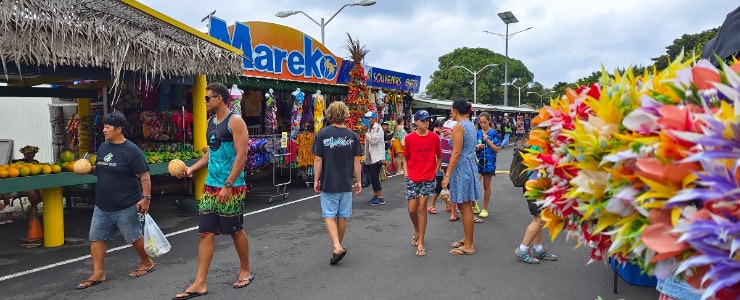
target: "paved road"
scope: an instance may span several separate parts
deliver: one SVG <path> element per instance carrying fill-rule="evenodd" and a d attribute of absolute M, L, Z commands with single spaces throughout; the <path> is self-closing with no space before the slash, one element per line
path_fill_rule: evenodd
<path fill-rule="evenodd" d="M 445 213 L 429 216 L 425 257 L 415 257 L 415 248 L 410 244 L 412 229 L 407 212 L 402 178 L 394 177 L 383 183 L 387 205 L 370 207 L 367 203 L 372 191 L 366 190 L 356 198 L 345 242 L 349 253 L 338 266 L 329 266 L 331 247 L 321 220 L 319 198 L 299 182 L 291 186 L 291 195 L 287 201 L 268 204 L 265 198 L 252 197 L 247 205 L 246 229 L 249 235 L 251 267 L 256 279 L 249 287 L 237 290 L 231 287 L 239 270 L 230 237 L 217 237 L 215 255 L 210 272 L 209 295 L 198 299 L 572 299 L 653 299 L 659 297 L 653 288 L 635 287 L 619 281 L 619 295 L 612 294 L 612 270 L 600 262 L 586 265 L 587 252 L 560 238 L 547 247 L 560 257 L 560 261 L 531 265 L 516 260 L 513 253 L 530 218 L 520 193 L 504 175 L 494 178 L 494 194 L 491 215 L 484 224 L 477 224 L 475 233 L 477 253 L 472 256 L 454 256 L 449 254 L 449 243 L 462 237 L 462 223 L 448 221 Z M 153 215 L 166 233 L 185 231 L 170 237 L 173 251 L 156 259 L 157 271 L 133 280 L 126 275 L 136 267 L 136 255 L 129 247 L 108 254 L 106 264 L 108 282 L 81 292 L 73 287 L 90 274 L 92 262 L 87 258 L 88 244 L 50 249 L 22 249 L 11 242 L 0 245 L 0 295 L 6 299 L 169 299 L 190 284 L 196 268 L 197 233 L 191 229 L 197 224 L 194 217 L 176 217 L 170 204 L 159 202 L 153 208 Z M 89 223 L 89 210 L 74 210 L 67 213 L 67 236 L 85 237 L 87 228 L 79 225 Z M 498 160 L 499 169 L 507 169 L 513 151 L 506 149 Z M 111 248 L 124 244 L 120 239 L 110 244 Z M 25 274 L 35 267 L 43 270 Z"/>

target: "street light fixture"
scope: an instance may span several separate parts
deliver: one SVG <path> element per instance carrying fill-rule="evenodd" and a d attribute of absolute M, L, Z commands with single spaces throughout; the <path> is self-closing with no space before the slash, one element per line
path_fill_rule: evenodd
<path fill-rule="evenodd" d="M 497 64 L 489 64 L 484 66 L 479 70 L 475 72 L 474 72 L 463 66 L 457 65 L 451 67 L 454 69 L 463 69 L 467 71 L 473 75 L 474 91 L 473 90 L 474 98 L 474 103 L 477 103 L 477 74 L 481 72 L 488 67 L 494 67 L 499 65 Z"/>
<path fill-rule="evenodd" d="M 506 48 L 505 71 L 504 69 L 505 75 L 504 81 L 508 83 L 508 47 L 509 39 L 513 36 L 524 31 L 534 28 L 530 27 L 511 34 L 509 34 L 509 24 L 514 23 L 518 23 L 518 19 L 515 17 L 511 11 L 508 11 L 497 14 L 506 25 L 506 34 L 504 35 L 484 30 L 483 31 L 487 33 L 497 35 L 505 38 L 506 42 Z M 504 105 L 508 107 L 508 85 L 506 85 L 504 93 Z"/>
<path fill-rule="evenodd" d="M 552 90 L 548 90 L 540 94 L 541 93 L 531 92 L 527 92 L 527 94 L 535 94 L 539 96 L 540 96 L 540 107 L 543 107 L 543 96 L 549 93 L 553 93 L 556 92 Z"/>
<path fill-rule="evenodd" d="M 521 106 L 521 89 L 523 88 L 527 85 L 526 83 L 520 87 L 518 87 L 515 85 L 513 84 L 520 78 L 514 78 L 511 82 L 507 82 L 500 84 L 505 87 L 512 86 L 518 89 L 518 105 Z"/>
<path fill-rule="evenodd" d="M 304 15 L 316 24 L 321 28 L 321 43 L 324 44 L 325 34 L 325 29 L 326 25 L 334 19 L 345 7 L 352 6 L 371 6 L 376 4 L 376 1 L 363 0 L 345 4 L 326 21 L 322 17 L 319 22 L 304 12 L 302 11 L 281 11 L 275 14 L 278 17 L 283 18 L 291 16 L 299 13 Z"/>

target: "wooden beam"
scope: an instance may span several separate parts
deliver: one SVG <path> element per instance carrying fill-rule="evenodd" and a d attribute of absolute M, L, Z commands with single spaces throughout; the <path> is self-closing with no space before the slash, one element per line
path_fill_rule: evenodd
<path fill-rule="evenodd" d="M 81 89 L 59 88 L 22 87 L 0 86 L 0 94 L 4 97 L 44 97 L 67 98 L 98 98 L 98 93 L 97 89 Z"/>
<path fill-rule="evenodd" d="M 23 87 L 32 87 L 37 85 L 48 84 L 52 84 L 60 82 L 65 82 L 74 81 L 75 79 L 66 78 L 54 76 L 39 76 L 37 77 L 29 77 L 18 80 L 13 80 L 8 82 L 8 86 Z"/>

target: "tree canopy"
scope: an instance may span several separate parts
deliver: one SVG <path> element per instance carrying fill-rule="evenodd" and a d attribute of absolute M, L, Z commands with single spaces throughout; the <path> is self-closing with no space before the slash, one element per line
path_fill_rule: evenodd
<path fill-rule="evenodd" d="M 484 48 L 464 48 L 456 49 L 440 57 L 438 69 L 430 77 L 431 81 L 426 88 L 426 94 L 439 99 L 450 99 L 465 98 L 472 101 L 474 97 L 473 90 L 473 75 L 461 68 L 453 68 L 453 66 L 462 66 L 473 72 L 478 72 L 485 66 L 489 64 L 499 64 L 495 67 L 488 67 L 477 74 L 477 102 L 498 105 L 503 105 L 504 84 L 504 68 L 505 56 Z M 509 57 L 508 68 L 510 80 L 518 78 L 509 89 L 509 104 L 513 106 L 518 104 L 518 94 L 521 89 L 521 103 L 537 108 L 552 96 L 564 95 L 566 88 L 574 88 L 599 82 L 603 71 L 598 69 L 590 75 L 579 79 L 574 82 L 559 82 L 550 88 L 545 87 L 541 84 L 533 81 L 534 76 L 521 61 Z M 673 60 L 683 51 L 688 55 L 700 55 L 703 45 L 718 34 L 719 27 L 694 34 L 685 34 L 674 40 L 672 44 L 666 47 L 666 53 L 651 59 L 653 64 L 646 66 L 629 66 L 635 74 L 640 74 L 655 67 L 659 71 L 667 67 L 669 61 Z M 617 72 L 624 72 L 626 68 L 618 68 Z M 607 76 L 613 76 L 612 72 Z"/>
<path fill-rule="evenodd" d="M 477 79 L 477 102 L 502 105 L 504 90 L 504 64 L 507 57 L 503 55 L 484 48 L 459 48 L 440 57 L 438 69 L 430 77 L 431 81 L 426 88 L 427 94 L 439 99 L 451 99 L 464 98 L 474 100 L 473 87 L 473 74 L 461 68 L 453 68 L 453 66 L 462 66 L 473 72 L 480 72 L 476 75 Z M 509 57 L 508 66 L 508 74 L 510 79 L 519 78 L 513 85 L 520 87 L 531 83 L 534 76 L 521 61 Z M 509 98 L 510 104 L 517 103 L 517 88 L 511 87 L 509 91 Z M 522 103 L 525 103 L 526 90 L 522 89 Z M 488 67 L 484 70 L 479 71 L 488 64 L 499 64 L 494 67 Z"/>

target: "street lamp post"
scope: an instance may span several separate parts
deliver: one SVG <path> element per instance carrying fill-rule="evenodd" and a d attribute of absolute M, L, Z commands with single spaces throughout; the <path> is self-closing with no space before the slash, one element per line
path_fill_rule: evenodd
<path fill-rule="evenodd" d="M 481 72 L 488 67 L 494 67 L 498 65 L 496 64 L 489 64 L 484 66 L 479 70 L 475 72 L 474 72 L 463 66 L 458 65 L 454 66 L 451 67 L 454 68 L 458 68 L 463 69 L 467 71 L 473 75 L 474 92 L 473 93 L 474 99 L 474 103 L 477 103 L 477 74 Z"/>
<path fill-rule="evenodd" d="M 543 107 L 543 96 L 549 93 L 553 93 L 556 92 L 552 90 L 548 90 L 540 94 L 541 93 L 531 92 L 527 92 L 527 94 L 535 94 L 539 96 L 540 96 L 540 108 Z"/>
<path fill-rule="evenodd" d="M 321 28 L 321 43 L 324 44 L 325 34 L 325 29 L 326 25 L 334 19 L 345 7 L 350 6 L 371 6 L 376 4 L 376 1 L 362 0 L 351 3 L 348 3 L 344 5 L 326 21 L 322 17 L 319 22 L 304 12 L 302 11 L 281 11 L 275 14 L 278 17 L 283 18 L 291 16 L 300 13 L 307 17 Z"/>
<path fill-rule="evenodd" d="M 513 84 L 518 80 L 518 78 L 514 78 L 511 83 L 507 82 L 500 84 L 505 87 L 512 86 L 518 89 L 518 105 L 521 106 L 521 89 L 525 87 L 526 85 L 526 84 L 521 86 L 520 88 Z"/>
<path fill-rule="evenodd" d="M 513 36 L 524 31 L 534 28 L 530 27 L 511 34 L 509 34 L 509 23 L 517 23 L 518 21 L 511 11 L 505 12 L 497 14 L 506 25 L 506 34 L 504 35 L 484 30 L 484 32 L 491 34 L 498 35 L 506 39 L 505 54 L 505 75 L 504 82 L 508 82 L 508 58 L 509 60 L 508 51 L 508 47 L 509 39 Z M 508 107 L 508 85 L 506 85 L 504 93 L 504 105 Z"/>

